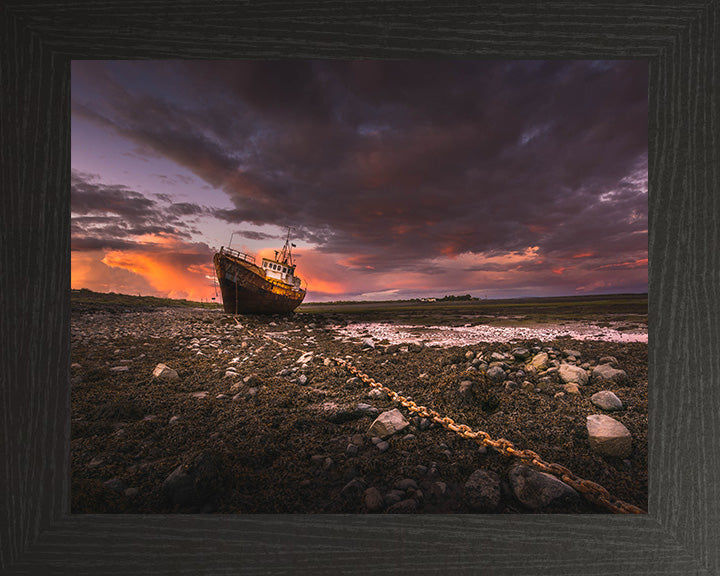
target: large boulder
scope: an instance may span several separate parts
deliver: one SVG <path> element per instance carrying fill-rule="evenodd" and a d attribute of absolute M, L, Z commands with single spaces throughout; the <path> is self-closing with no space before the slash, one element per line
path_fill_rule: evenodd
<path fill-rule="evenodd" d="M 378 416 L 368 429 L 367 434 L 372 437 L 375 436 L 382 438 L 388 437 L 406 428 L 410 424 L 397 408 L 392 410 L 384 412 Z"/>
<path fill-rule="evenodd" d="M 595 414 L 587 417 L 587 427 L 590 445 L 593 450 L 605 455 L 620 458 L 626 458 L 630 455 L 632 448 L 632 439 L 629 430 L 620 422 L 606 415 Z"/>
<path fill-rule="evenodd" d="M 558 374 L 564 383 L 574 383 L 580 385 L 585 385 L 588 383 L 589 379 L 587 372 L 582 368 L 571 364 L 564 363 L 559 366 Z"/>
<path fill-rule="evenodd" d="M 562 506 L 578 500 L 578 494 L 574 489 L 552 475 L 538 471 L 523 465 L 518 465 L 510 470 L 508 477 L 515 496 L 528 508 L 537 509 Z"/>

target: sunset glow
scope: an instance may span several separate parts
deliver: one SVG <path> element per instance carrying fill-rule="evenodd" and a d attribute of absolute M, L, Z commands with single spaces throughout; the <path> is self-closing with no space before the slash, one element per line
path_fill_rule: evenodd
<path fill-rule="evenodd" d="M 206 301 L 216 296 L 212 255 L 224 244 L 258 257 L 272 257 L 291 229 L 298 274 L 308 285 L 307 301 L 433 297 L 459 293 L 494 298 L 647 291 L 648 248 L 647 105 L 648 68 L 646 62 L 540 61 L 239 61 L 235 62 L 159 61 L 116 62 L 76 61 L 72 64 L 72 188 L 71 193 L 72 287 Z"/>

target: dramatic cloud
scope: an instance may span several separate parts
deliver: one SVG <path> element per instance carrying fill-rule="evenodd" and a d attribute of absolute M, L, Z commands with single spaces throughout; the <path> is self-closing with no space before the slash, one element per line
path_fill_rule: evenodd
<path fill-rule="evenodd" d="M 275 240 L 274 234 L 252 230 L 260 226 L 293 227 L 295 237 L 306 244 L 306 264 L 324 294 L 365 294 L 400 289 L 408 291 L 489 289 L 497 294 L 527 289 L 528 293 L 641 290 L 647 287 L 647 64 L 640 62 L 375 61 L 197 62 L 73 62 L 73 116 L 133 143 L 142 157 L 172 162 L 228 196 L 234 207 L 210 207 L 156 195 L 151 198 L 120 185 L 95 182 L 86 174 L 75 174 L 73 185 L 73 250 L 126 249 L 133 236 L 146 234 L 189 239 L 189 217 L 210 216 L 254 241 Z M 182 175 L 154 172 L 154 179 L 182 182 Z M 94 223 L 81 217 L 102 217 L 108 220 Z M 442 280 L 450 272 L 454 282 Z"/>

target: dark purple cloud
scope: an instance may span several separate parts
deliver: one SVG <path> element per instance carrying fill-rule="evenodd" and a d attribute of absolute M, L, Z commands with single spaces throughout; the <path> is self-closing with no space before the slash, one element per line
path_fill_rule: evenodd
<path fill-rule="evenodd" d="M 284 62 L 241 62 L 73 63 L 73 114 L 88 118 L 132 140 L 141 152 L 173 160 L 230 197 L 235 209 L 213 211 L 213 216 L 231 223 L 294 225 L 297 236 L 317 244 L 322 251 L 354 256 L 358 267 L 372 266 L 373 270 L 413 269 L 420 260 L 463 253 L 506 254 L 537 246 L 539 255 L 555 261 L 583 254 L 583 266 L 635 260 L 647 253 L 647 63 L 638 62 L 359 61 L 355 62 L 288 61 Z M 128 204 L 115 213 L 129 220 L 157 208 L 128 190 L 107 189 Z M 179 204 L 162 212 L 168 226 L 181 231 L 180 218 L 201 213 L 199 205 Z M 85 215 L 95 200 L 85 181 L 73 187 L 73 211 Z M 547 266 L 541 262 L 522 266 Z"/>

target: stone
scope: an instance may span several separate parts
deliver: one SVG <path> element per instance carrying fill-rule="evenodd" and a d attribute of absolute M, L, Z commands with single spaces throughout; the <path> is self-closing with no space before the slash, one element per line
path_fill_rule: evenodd
<path fill-rule="evenodd" d="M 566 383 L 563 387 L 564 392 L 568 393 L 569 394 L 578 395 L 580 394 L 580 390 L 577 384 L 573 382 L 568 382 L 570 383 Z"/>
<path fill-rule="evenodd" d="M 577 492 L 566 484 L 552 475 L 537 471 L 524 465 L 519 465 L 510 470 L 508 477 L 514 494 L 519 501 L 529 508 L 534 509 L 562 506 L 575 501 L 579 498 Z"/>
<path fill-rule="evenodd" d="M 591 396 L 590 401 L 596 406 L 607 411 L 615 411 L 623 409 L 623 405 L 619 398 L 612 392 L 607 390 L 603 390 Z"/>
<path fill-rule="evenodd" d="M 500 483 L 500 478 L 495 472 L 478 469 L 473 472 L 466 482 L 464 487 L 465 493 L 465 499 L 469 507 L 476 512 L 483 512 L 487 513 L 496 511 L 499 506 L 501 498 Z"/>
<path fill-rule="evenodd" d="M 624 370 L 619 370 L 614 368 L 608 364 L 602 364 L 595 367 L 592 373 L 594 378 L 610 381 L 617 383 L 623 383 L 628 379 L 627 374 Z"/>
<path fill-rule="evenodd" d="M 207 391 L 198 391 L 200 392 L 191 393 L 191 397 L 201 399 L 203 399 L 207 397 L 208 393 Z"/>
<path fill-rule="evenodd" d="M 587 384 L 589 380 L 587 372 L 580 367 L 564 363 L 559 366 L 558 373 L 561 379 L 565 383 L 574 383 L 582 386 Z"/>
<path fill-rule="evenodd" d="M 581 357 L 581 353 L 579 351 L 570 349 L 565 349 L 567 350 L 563 350 L 563 354 L 568 357 L 580 358 Z"/>
<path fill-rule="evenodd" d="M 301 355 L 296 362 L 296 363 L 301 364 L 307 364 L 312 362 L 314 356 L 314 352 L 308 352 Z"/>
<path fill-rule="evenodd" d="M 503 361 L 506 359 L 506 355 L 502 353 L 494 352 L 490 355 L 491 359 L 495 361 Z"/>
<path fill-rule="evenodd" d="M 600 358 L 598 362 L 598 365 L 609 364 L 613 365 L 617 365 L 618 363 L 617 359 L 615 357 L 611 356 L 605 356 L 601 358 Z"/>
<path fill-rule="evenodd" d="M 506 377 L 506 373 L 501 367 L 497 366 L 492 366 L 494 367 L 489 368 L 486 374 L 489 379 L 495 382 L 500 382 L 504 381 Z"/>
<path fill-rule="evenodd" d="M 528 358 L 530 354 L 530 351 L 526 348 L 518 347 L 520 348 L 517 348 L 513 349 L 511 353 L 515 359 L 520 360 L 524 360 Z"/>
<path fill-rule="evenodd" d="M 472 401 L 473 397 L 473 382 L 467 380 L 461 382 L 459 386 L 458 393 L 459 396 L 463 401 L 468 402 Z"/>
<path fill-rule="evenodd" d="M 304 385 L 307 384 L 308 380 L 307 376 L 305 374 L 301 374 L 297 379 L 297 383 L 300 385 Z"/>
<path fill-rule="evenodd" d="M 394 514 L 413 513 L 417 510 L 418 505 L 416 500 L 411 498 L 412 499 L 406 499 L 396 503 L 389 507 L 386 512 L 390 514 Z"/>
<path fill-rule="evenodd" d="M 153 372 L 153 377 L 168 380 L 176 380 L 180 377 L 177 372 L 166 365 L 162 363 L 158 363 Z"/>
<path fill-rule="evenodd" d="M 415 353 L 420 352 L 424 349 L 425 345 L 423 342 L 413 342 L 408 344 L 408 350 L 409 352 L 413 352 Z"/>
<path fill-rule="evenodd" d="M 359 494 L 364 492 L 367 488 L 367 484 L 363 478 L 356 477 L 346 484 L 341 491 L 342 495 Z"/>
<path fill-rule="evenodd" d="M 363 494 L 363 499 L 365 506 L 369 512 L 376 512 L 381 511 L 385 504 L 384 499 L 382 495 L 379 490 L 375 487 L 369 487 Z"/>
<path fill-rule="evenodd" d="M 170 417 L 168 424 L 173 425 L 177 424 L 180 420 L 179 416 L 175 416 L 177 415 Z"/>
<path fill-rule="evenodd" d="M 377 436 L 382 438 L 386 438 L 400 431 L 409 426 L 409 423 L 397 408 L 392 410 L 384 412 L 378 416 L 368 429 L 367 434 L 370 436 Z"/>
<path fill-rule="evenodd" d="M 126 366 L 118 366 L 112 367 L 111 366 L 110 371 L 117 372 L 127 372 L 129 371 L 129 367 L 125 365 Z"/>
<path fill-rule="evenodd" d="M 632 448 L 632 438 L 628 429 L 620 422 L 608 416 L 599 414 L 587 416 L 587 427 L 590 445 L 592 449 L 602 454 L 613 457 L 622 458 L 626 458 L 630 455 Z"/>
<path fill-rule="evenodd" d="M 472 361 L 475 357 L 475 353 L 469 350 L 465 353 L 465 357 L 468 361 Z"/>
<path fill-rule="evenodd" d="M 537 371 L 542 371 L 547 368 L 549 359 L 548 354 L 544 352 L 540 352 L 533 357 L 529 363 L 528 366 L 533 368 Z"/>
<path fill-rule="evenodd" d="M 378 414 L 379 410 L 371 405 L 364 403 L 358 403 L 356 409 L 362 416 L 369 415 L 374 416 Z"/>
<path fill-rule="evenodd" d="M 108 488 L 117 492 L 124 492 L 127 487 L 125 483 L 119 478 L 115 477 L 103 483 L 104 486 Z"/>
<path fill-rule="evenodd" d="M 383 440 L 376 444 L 377 449 L 381 452 L 381 453 L 386 451 L 389 449 L 390 445 L 388 442 Z"/>
<path fill-rule="evenodd" d="M 368 348 L 373 349 L 375 348 L 375 344 L 373 340 L 374 339 L 367 337 L 369 338 L 362 338 L 361 340 L 361 344 L 363 348 Z"/>
<path fill-rule="evenodd" d="M 174 505 L 184 506 L 196 499 L 196 493 L 193 478 L 186 472 L 181 464 L 166 478 L 162 485 L 162 491 Z"/>
<path fill-rule="evenodd" d="M 409 478 L 405 478 L 396 482 L 394 488 L 398 490 L 406 491 L 411 488 L 417 490 L 418 488 L 417 484 L 414 479 Z"/>
<path fill-rule="evenodd" d="M 357 455 L 358 451 L 358 446 L 355 446 L 357 445 L 351 443 L 350 445 L 349 443 L 346 449 L 346 453 L 348 456 L 352 456 Z"/>

